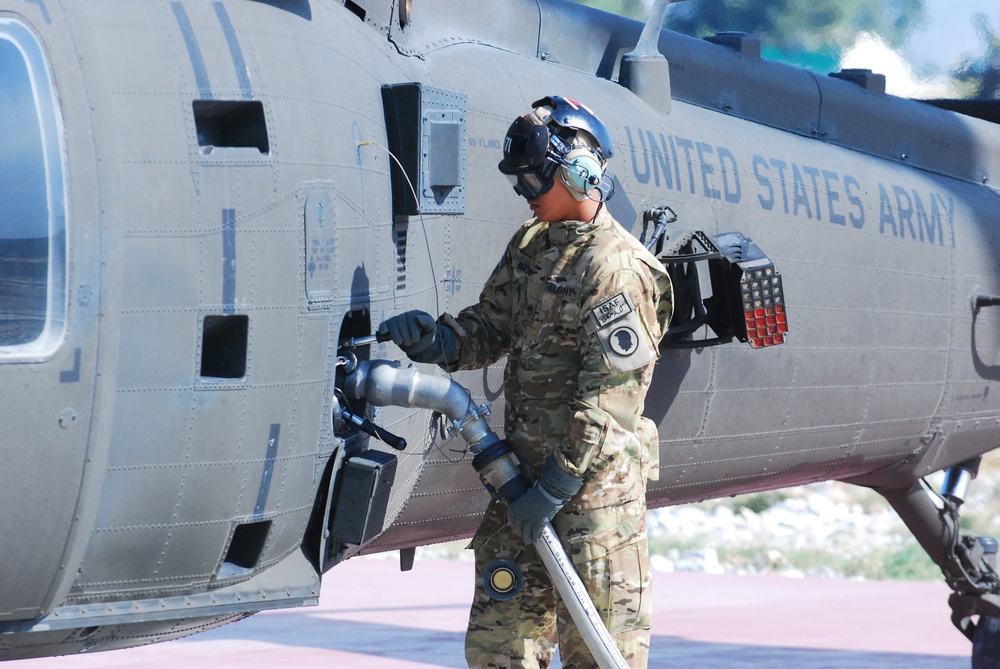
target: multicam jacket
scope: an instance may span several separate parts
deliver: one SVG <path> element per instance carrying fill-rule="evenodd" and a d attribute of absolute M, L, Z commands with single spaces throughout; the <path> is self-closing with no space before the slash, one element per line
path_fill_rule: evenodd
<path fill-rule="evenodd" d="M 550 453 L 566 471 L 585 478 L 584 488 L 564 509 L 570 514 L 640 501 L 643 513 L 645 480 L 657 472 L 658 444 L 655 425 L 641 414 L 657 356 L 657 347 L 671 316 L 672 295 L 669 277 L 660 263 L 602 207 L 594 222 L 571 221 L 551 223 L 535 219 L 528 221 L 514 236 L 481 293 L 480 302 L 462 310 L 457 317 L 441 317 L 458 333 L 458 356 L 446 366 L 451 370 L 481 368 L 507 355 L 505 375 L 506 436 L 530 475 L 536 474 Z"/>

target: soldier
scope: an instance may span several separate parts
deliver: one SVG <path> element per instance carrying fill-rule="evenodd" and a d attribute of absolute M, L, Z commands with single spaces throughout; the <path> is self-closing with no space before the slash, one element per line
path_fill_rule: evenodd
<path fill-rule="evenodd" d="M 610 135 L 601 121 L 583 104 L 555 95 L 535 102 L 531 112 L 515 120 L 508 130 L 499 169 L 511 178 L 515 191 L 526 199 L 535 216 L 517 231 L 481 293 L 479 302 L 462 310 L 456 317 L 412 311 L 390 318 L 379 326 L 414 361 L 436 363 L 449 371 L 486 367 L 505 355 L 505 434 L 533 486 L 511 506 L 492 501 L 473 540 L 478 576 L 499 558 L 519 565 L 525 582 L 517 596 L 501 601 L 478 579 L 465 643 L 469 667 L 548 667 L 557 642 L 564 667 L 593 667 L 594 661 L 556 592 L 533 547 L 546 521 L 551 521 L 621 652 L 632 667 L 646 667 L 651 623 L 650 574 L 645 519 L 645 481 L 657 473 L 658 443 L 655 425 L 642 415 L 645 397 L 672 308 L 671 285 L 663 266 L 607 212 L 601 187 L 606 160 L 614 154 Z"/>

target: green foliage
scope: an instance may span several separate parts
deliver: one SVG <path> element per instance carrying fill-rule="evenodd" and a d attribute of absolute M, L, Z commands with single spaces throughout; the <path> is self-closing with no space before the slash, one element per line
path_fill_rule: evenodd
<path fill-rule="evenodd" d="M 974 97 L 981 98 L 1000 99 L 1000 37 L 993 28 L 987 16 L 978 13 L 974 19 L 984 51 L 976 57 L 965 58 L 953 72 L 953 76 L 969 88 L 969 93 Z"/>
<path fill-rule="evenodd" d="M 688 537 L 680 537 L 665 535 L 649 536 L 649 550 L 651 555 L 657 555 L 666 556 L 674 552 L 682 552 L 690 550 L 695 550 L 704 547 L 704 542 L 694 538 Z"/>
<path fill-rule="evenodd" d="M 943 580 L 942 570 L 934 564 L 924 550 L 914 543 L 883 555 L 882 561 L 884 572 L 882 578 L 902 580 Z"/>
<path fill-rule="evenodd" d="M 665 24 L 665 28 L 701 38 L 723 31 L 745 32 L 761 39 L 767 56 L 823 72 L 837 68 L 842 53 L 853 45 L 857 35 L 862 32 L 876 33 L 890 46 L 900 47 L 923 18 L 924 0 L 691 0 L 670 5 Z M 576 0 L 581 3 L 632 18 L 644 19 L 648 11 L 643 0 Z"/>
<path fill-rule="evenodd" d="M 666 27 L 689 35 L 703 36 L 726 30 L 746 32 L 762 39 L 765 44 L 778 51 L 793 55 L 807 53 L 828 52 L 838 54 L 852 45 L 857 34 L 863 32 L 877 33 L 889 46 L 900 47 L 923 17 L 923 0 L 700 0 L 696 2 L 681 3 L 669 13 Z"/>
<path fill-rule="evenodd" d="M 916 542 L 912 541 L 901 547 L 874 547 L 869 550 L 848 555 L 822 546 L 795 548 L 781 551 L 768 544 L 760 543 L 716 547 L 720 564 L 729 572 L 768 574 L 784 574 L 794 571 L 809 576 L 853 578 L 876 580 L 905 580 L 938 581 L 943 579 L 941 571 Z M 650 554 L 674 557 L 687 551 L 704 548 L 704 544 L 691 539 L 664 536 L 651 539 Z"/>
<path fill-rule="evenodd" d="M 754 513 L 759 514 L 777 504 L 788 498 L 788 494 L 780 490 L 775 490 L 741 495 L 734 497 L 732 507 L 734 512 L 738 513 L 741 509 L 745 508 Z"/>
<path fill-rule="evenodd" d="M 578 3 L 611 13 L 630 18 L 645 21 L 647 14 L 647 8 L 643 0 L 574 0 Z"/>

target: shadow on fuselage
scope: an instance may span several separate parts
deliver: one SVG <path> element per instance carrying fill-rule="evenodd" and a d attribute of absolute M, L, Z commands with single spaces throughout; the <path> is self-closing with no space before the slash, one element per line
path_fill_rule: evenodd
<path fill-rule="evenodd" d="M 254 0 L 254 1 L 273 6 L 279 9 L 285 10 L 302 18 L 308 20 L 312 20 L 312 12 L 309 0 Z"/>

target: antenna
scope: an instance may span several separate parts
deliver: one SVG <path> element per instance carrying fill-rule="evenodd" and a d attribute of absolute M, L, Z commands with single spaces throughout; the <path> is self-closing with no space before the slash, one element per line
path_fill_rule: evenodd
<path fill-rule="evenodd" d="M 658 39 L 669 5 L 680 0 L 655 0 L 642 31 L 635 49 L 627 55 L 635 57 L 660 55 L 658 48 Z"/>

